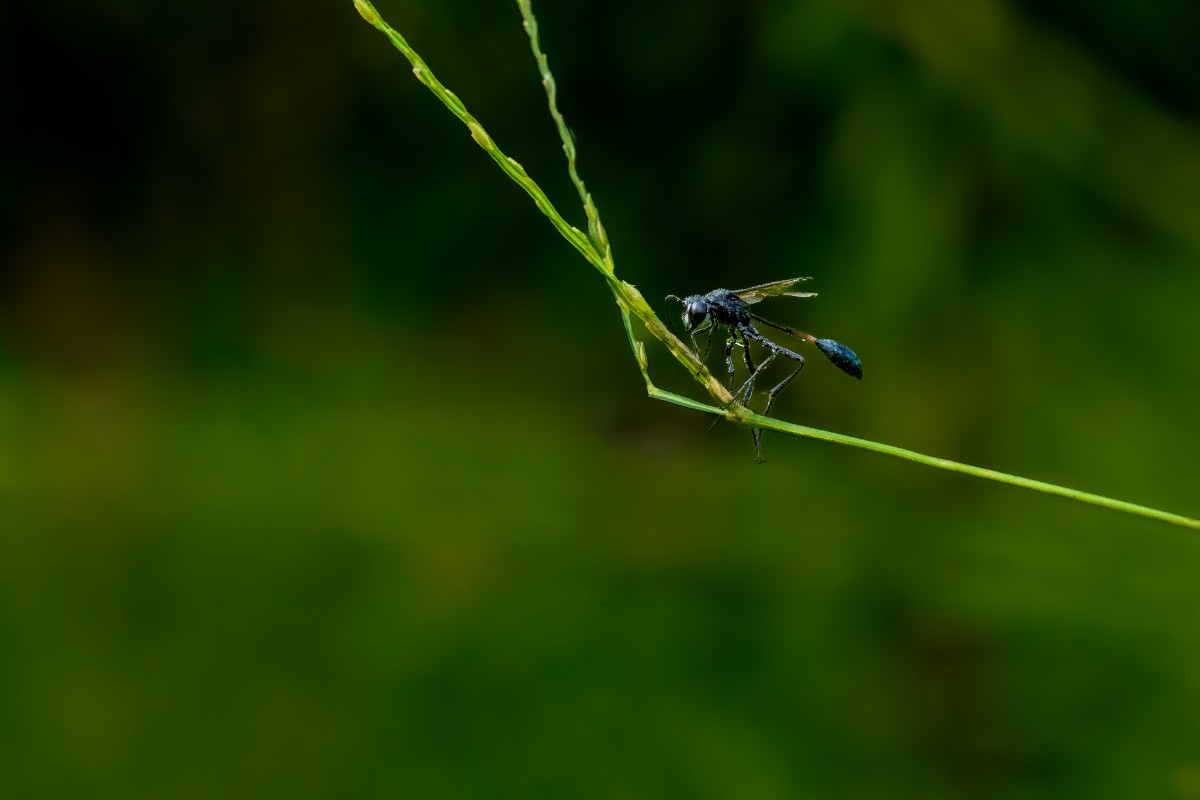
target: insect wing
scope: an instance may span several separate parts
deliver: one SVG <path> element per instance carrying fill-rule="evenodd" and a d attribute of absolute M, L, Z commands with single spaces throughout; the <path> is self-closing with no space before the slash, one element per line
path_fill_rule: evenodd
<path fill-rule="evenodd" d="M 785 296 L 804 298 L 816 296 L 817 293 L 788 291 L 798 284 L 812 278 L 806 276 L 781 280 L 734 291 L 737 296 L 744 302 L 748 304 L 756 303 L 768 297 Z"/>

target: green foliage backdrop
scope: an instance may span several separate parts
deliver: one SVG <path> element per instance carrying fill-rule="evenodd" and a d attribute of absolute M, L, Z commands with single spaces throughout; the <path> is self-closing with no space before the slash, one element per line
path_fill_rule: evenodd
<path fill-rule="evenodd" d="M 10 131 L 0 209 L 0 778 L 13 796 L 594 797 L 1194 797 L 1199 795 L 1200 540 L 1167 527 L 807 441 L 770 437 L 758 468 L 746 432 L 646 398 L 609 293 L 347 2 L 48 2 L 0 9 L 0 94 Z M 1200 67 L 1194 56 L 1200 10 L 1187 2 L 1134 3 L 773 0 L 750 4 L 546 2 L 536 9 L 589 187 L 602 209 L 621 272 L 650 299 L 811 273 L 819 299 L 774 304 L 772 316 L 855 347 L 867 370 L 860 385 L 815 360 L 776 407 L 780 417 L 1196 515 L 1200 316 Z M 379 8 L 564 210 L 577 207 L 515 5 L 505 0 L 380 3 Z M 658 385 L 686 393 L 697 387 L 661 353 L 651 353 Z"/>

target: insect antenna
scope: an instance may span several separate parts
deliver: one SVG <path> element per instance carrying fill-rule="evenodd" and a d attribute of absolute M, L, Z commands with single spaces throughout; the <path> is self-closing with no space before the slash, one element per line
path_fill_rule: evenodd
<path fill-rule="evenodd" d="M 664 307 L 665 317 L 669 320 L 672 316 L 670 309 L 670 303 L 673 302 L 678 304 L 681 308 L 685 305 L 682 299 L 674 295 L 669 295 L 664 298 Z M 671 326 L 673 328 L 678 331 L 677 323 Z"/>

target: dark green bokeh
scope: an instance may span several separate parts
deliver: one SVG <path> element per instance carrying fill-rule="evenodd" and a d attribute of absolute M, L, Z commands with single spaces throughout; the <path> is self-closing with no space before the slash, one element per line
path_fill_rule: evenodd
<path fill-rule="evenodd" d="M 646 398 L 606 287 L 355 12 L 351 2 L 167 3 L 7 3 L 0 12 L 1 97 L 9 138 L 2 190 L 3 313 L 0 346 L 0 782 L 11 797 L 1155 797 L 1200 797 L 1200 540 L 1172 528 L 813 442 L 768 436 L 769 465 L 755 467 L 748 433 Z M 819 299 L 772 304 L 770 316 L 852 345 L 864 360 L 866 380 L 851 382 L 817 358 L 776 406 L 780 417 L 1196 515 L 1200 309 L 1200 8 L 1196 4 L 883 0 L 703 4 L 676 2 L 542 4 L 536 8 L 587 178 L 614 243 L 619 273 L 651 298 L 809 274 Z M 507 150 L 582 224 L 513 2 L 380 2 L 379 7 Z M 651 351 L 653 375 L 667 389 L 699 391 L 662 350 Z"/>

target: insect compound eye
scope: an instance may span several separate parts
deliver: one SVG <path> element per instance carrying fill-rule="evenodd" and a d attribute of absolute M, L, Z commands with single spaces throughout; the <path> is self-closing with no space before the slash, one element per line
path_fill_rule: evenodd
<path fill-rule="evenodd" d="M 689 298 L 686 302 L 683 315 L 683 321 L 686 331 L 690 331 L 704 322 L 708 314 L 708 304 L 703 300 L 699 298 Z"/>

